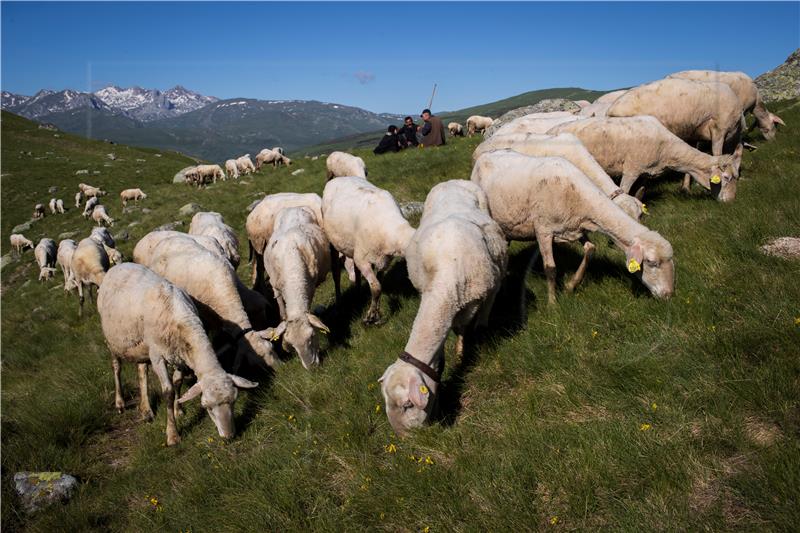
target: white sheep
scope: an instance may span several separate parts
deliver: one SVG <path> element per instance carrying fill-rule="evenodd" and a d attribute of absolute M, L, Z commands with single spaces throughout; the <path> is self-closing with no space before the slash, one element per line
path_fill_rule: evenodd
<path fill-rule="evenodd" d="M 250 154 L 246 154 L 236 159 L 236 164 L 240 175 L 245 175 L 253 173 L 256 169 L 251 159 L 250 158 Z"/>
<path fill-rule="evenodd" d="M 91 219 L 99 225 L 104 224 L 102 225 L 114 226 L 114 220 L 107 213 L 105 207 L 101 204 L 97 204 L 91 212 Z"/>
<path fill-rule="evenodd" d="M 104 277 L 110 266 L 108 256 L 103 245 L 91 238 L 86 238 L 81 240 L 73 253 L 69 268 L 70 276 L 67 283 L 78 288 L 79 304 L 79 316 L 82 315 L 84 300 L 84 288 L 88 293 L 91 301 L 93 297 L 92 287 L 100 287 Z"/>
<path fill-rule="evenodd" d="M 56 198 L 51 198 L 48 205 L 52 215 L 58 214 L 57 213 L 56 202 Z"/>
<path fill-rule="evenodd" d="M 40 269 L 39 277 L 39 281 L 50 279 L 56 273 L 57 247 L 55 241 L 48 238 L 42 238 L 36 246 L 34 250 L 35 259 Z"/>
<path fill-rule="evenodd" d="M 361 177 L 340 177 L 331 180 L 326 184 L 322 199 L 322 210 L 323 228 L 332 246 L 347 258 L 352 259 L 358 271 L 367 279 L 371 293 L 371 303 L 363 322 L 368 324 L 379 322 L 381 286 L 376 274 L 386 269 L 393 257 L 401 257 L 413 234 L 414 230 L 403 216 L 393 196 L 387 191 L 378 188 Z M 336 287 L 339 282 L 339 269 L 337 260 L 334 264 L 333 278 Z"/>
<path fill-rule="evenodd" d="M 283 148 L 281 147 L 273 147 L 272 150 L 273 151 L 278 153 L 282 155 L 285 155 L 285 152 Z"/>
<path fill-rule="evenodd" d="M 188 233 L 194 235 L 204 235 L 214 238 L 223 248 L 227 257 L 234 268 L 238 268 L 240 262 L 239 245 L 238 237 L 232 227 L 226 224 L 221 214 L 214 212 L 198 212 L 193 217 L 191 221 Z"/>
<path fill-rule="evenodd" d="M 186 236 L 192 238 L 209 251 L 227 259 L 225 251 L 219 243 L 212 237 L 196 235 L 191 235 L 176 231 L 172 231 L 160 230 L 151 232 L 142 237 L 137 243 L 133 251 L 133 260 L 140 264 L 148 264 L 151 258 L 153 249 L 163 240 L 171 237 L 182 236 Z"/>
<path fill-rule="evenodd" d="M 667 169 L 688 173 L 703 187 L 714 192 L 720 201 L 729 201 L 735 198 L 742 148 L 740 144 L 733 155 L 711 156 L 692 147 L 673 134 L 654 117 L 645 116 L 612 118 L 592 118 L 558 126 L 549 132 L 554 134 L 571 133 L 577 137 L 605 171 L 613 177 L 621 177 L 620 188 L 628 194 L 640 176 L 658 176 Z"/>
<path fill-rule="evenodd" d="M 257 384 L 223 370 L 204 331 L 195 306 L 186 293 L 146 268 L 132 263 L 125 263 L 110 270 L 98 293 L 98 307 L 103 333 L 111 353 L 115 387 L 115 406 L 121 412 L 124 408 L 121 386 L 121 360 L 139 364 L 140 386 L 140 409 L 144 418 L 152 418 L 147 389 L 146 364 L 150 364 L 160 382 L 167 414 L 166 431 L 167 445 L 175 445 L 180 441 L 175 418 L 175 389 L 167 369 L 168 364 L 176 368 L 189 367 L 197 377 L 197 381 L 177 402 L 184 403 L 198 397 L 223 438 L 234 436 L 233 405 L 238 395 L 237 388 L 255 388 Z"/>
<path fill-rule="evenodd" d="M 510 149 L 528 156 L 543 157 L 549 156 L 562 157 L 571 162 L 588 177 L 610 198 L 627 213 L 636 220 L 640 220 L 642 213 L 642 203 L 637 199 L 631 196 L 618 187 L 576 136 L 568 133 L 555 135 L 523 134 L 495 135 L 481 143 L 473 153 L 473 163 L 482 154 L 490 151 L 502 149 Z"/>
<path fill-rule="evenodd" d="M 64 276 L 64 290 L 69 291 L 73 288 L 71 270 L 71 263 L 73 255 L 77 247 L 77 243 L 71 239 L 65 239 L 59 242 L 57 252 L 57 262 L 61 268 Z"/>
<path fill-rule="evenodd" d="M 32 241 L 28 239 L 22 234 L 10 234 L 10 244 L 14 250 L 19 256 L 25 248 L 29 248 L 33 249 L 34 245 Z"/>
<path fill-rule="evenodd" d="M 450 122 L 447 127 L 451 136 L 459 136 L 464 137 L 464 130 L 462 125 L 456 122 Z"/>
<path fill-rule="evenodd" d="M 219 179 L 223 181 L 226 177 L 224 172 L 220 166 L 216 164 L 205 164 L 196 166 L 195 169 L 200 179 L 201 183 L 215 182 Z"/>
<path fill-rule="evenodd" d="M 503 125 L 494 132 L 493 135 L 526 134 L 545 134 L 549 130 L 555 126 L 562 123 L 580 120 L 581 117 L 565 111 L 558 111 L 554 112 L 549 112 L 535 113 L 523 116 L 513 120 Z"/>
<path fill-rule="evenodd" d="M 404 435 L 411 429 L 421 426 L 430 416 L 435 406 L 444 362 L 444 343 L 450 328 L 457 334 L 456 358 L 463 355 L 463 335 L 476 316 L 478 325 L 486 326 L 489 314 L 505 273 L 507 262 L 507 244 L 501 228 L 489 215 L 486 196 L 477 184 L 462 180 L 452 180 L 433 186 L 426 199 L 420 224 L 406 250 L 406 261 L 410 280 L 421 295 L 419 308 L 402 356 L 387 368 L 380 380 L 388 419 L 396 434 Z"/>
<path fill-rule="evenodd" d="M 86 218 L 90 217 L 95 207 L 95 206 L 99 204 L 99 198 L 95 197 L 87 198 L 82 215 L 85 219 Z"/>
<path fill-rule="evenodd" d="M 263 149 L 256 157 L 256 162 L 255 169 L 258 170 L 265 164 L 271 164 L 275 167 L 284 164 L 290 167 L 291 163 L 291 160 L 283 155 L 283 154 L 270 149 Z"/>
<path fill-rule="evenodd" d="M 229 178 L 234 179 L 239 179 L 239 174 L 238 169 L 236 164 L 236 160 L 232 159 L 228 159 L 225 163 L 225 170 L 227 173 Z"/>
<path fill-rule="evenodd" d="M 91 232 L 90 237 L 91 238 L 103 246 L 108 256 L 111 265 L 119 264 L 123 262 L 123 256 L 116 248 L 116 243 L 107 228 L 103 227 L 94 227 Z"/>
<path fill-rule="evenodd" d="M 334 151 L 326 158 L 327 178 L 329 180 L 335 177 L 350 176 L 354 176 L 363 178 L 367 178 L 368 174 L 365 162 L 360 157 L 347 153 L 339 151 Z"/>
<path fill-rule="evenodd" d="M 78 186 L 78 187 L 81 192 L 83 192 L 87 189 L 96 189 L 98 188 L 91 185 L 83 183 L 79 183 Z"/>
<path fill-rule="evenodd" d="M 133 200 L 136 205 L 139 200 L 147 199 L 147 194 L 143 192 L 140 188 L 132 188 L 130 189 L 126 189 L 121 192 L 120 196 L 123 207 L 127 206 L 128 201 Z"/>
<path fill-rule="evenodd" d="M 569 161 L 559 157 L 529 157 L 507 149 L 484 154 L 477 161 L 471 177 L 472 181 L 479 184 L 487 194 L 492 218 L 498 222 L 509 240 L 536 240 L 542 257 L 548 284 L 548 299 L 551 304 L 556 301 L 556 274 L 552 242 L 570 242 L 584 238 L 586 232 L 599 231 L 609 236 L 626 255 L 626 263 L 630 272 L 635 273 L 654 295 L 660 298 L 669 298 L 674 290 L 674 270 L 672 246 L 662 236 L 635 221 L 610 200 L 597 186 Z M 573 279 L 567 285 L 567 290 L 573 290 L 582 280 L 594 248 L 587 240 L 584 244 L 584 257 Z"/>
<path fill-rule="evenodd" d="M 196 166 L 187 168 L 184 172 L 184 182 L 190 185 L 196 186 L 199 188 L 204 185 L 203 178 L 202 180 L 200 174 L 198 171 Z"/>
<path fill-rule="evenodd" d="M 328 333 L 328 328 L 320 319 L 309 311 L 316 288 L 326 279 L 331 266 L 331 252 L 330 245 L 313 211 L 305 207 L 283 208 L 275 218 L 274 230 L 264 252 L 266 268 L 280 312 L 282 321 L 273 333 L 273 339 L 281 336 L 296 352 L 305 368 L 309 369 L 319 363 L 319 345 L 316 330 Z"/>
<path fill-rule="evenodd" d="M 484 133 L 494 122 L 492 118 L 484 116 L 477 115 L 473 115 L 468 118 L 466 122 L 467 128 L 467 133 L 469 137 L 473 136 L 476 132 Z"/>
<path fill-rule="evenodd" d="M 81 203 L 83 199 L 83 195 L 82 191 L 80 191 L 75 194 L 75 205 L 76 209 L 81 207 Z"/>
<path fill-rule="evenodd" d="M 32 218 L 35 219 L 39 219 L 44 218 L 45 214 L 45 207 L 42 203 L 37 203 L 34 207 Z"/>
<path fill-rule="evenodd" d="M 61 199 L 56 199 L 56 208 L 58 212 L 58 213 L 63 214 L 65 213 L 64 201 Z"/>
<path fill-rule="evenodd" d="M 101 189 L 96 187 L 86 186 L 83 190 L 83 194 L 88 198 L 92 197 L 96 197 L 103 196 L 107 194 L 107 192 Z"/>

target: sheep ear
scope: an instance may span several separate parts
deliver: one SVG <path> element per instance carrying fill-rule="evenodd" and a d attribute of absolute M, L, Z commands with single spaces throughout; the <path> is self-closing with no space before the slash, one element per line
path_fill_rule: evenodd
<path fill-rule="evenodd" d="M 626 252 L 626 259 L 629 263 L 631 260 L 635 260 L 640 265 L 643 261 L 643 248 L 640 239 L 635 239 L 631 246 L 630 246 Z"/>
<path fill-rule="evenodd" d="M 311 313 L 305 313 L 311 325 L 319 330 L 323 333 L 326 334 L 330 333 L 330 329 L 315 315 Z"/>
<path fill-rule="evenodd" d="M 188 389 L 181 398 L 178 399 L 178 403 L 182 404 L 186 402 L 190 401 L 197 397 L 202 393 L 202 389 L 200 381 L 199 381 Z"/>
<path fill-rule="evenodd" d="M 244 389 L 249 389 L 256 388 L 259 383 L 248 380 L 245 378 L 232 374 L 227 374 L 232 380 L 237 387 Z"/>
<path fill-rule="evenodd" d="M 645 187 L 641 185 L 634 195 L 637 200 L 642 201 L 643 197 L 644 197 Z"/>
<path fill-rule="evenodd" d="M 743 154 L 744 145 L 740 143 L 735 150 L 733 154 L 733 163 L 736 174 L 738 176 Z"/>
<path fill-rule="evenodd" d="M 770 113 L 770 118 L 773 123 L 783 125 L 781 126 L 786 126 L 785 122 L 779 117 L 778 116 L 773 114 L 774 113 Z"/>
<path fill-rule="evenodd" d="M 428 403 L 430 392 L 419 372 L 415 372 L 409 377 L 408 386 L 408 393 L 409 399 L 418 409 L 425 409 Z"/>
<path fill-rule="evenodd" d="M 282 321 L 276 328 L 268 328 L 264 330 L 262 336 L 266 336 L 267 339 L 273 342 L 279 340 L 281 336 L 285 333 L 287 325 L 286 321 Z"/>

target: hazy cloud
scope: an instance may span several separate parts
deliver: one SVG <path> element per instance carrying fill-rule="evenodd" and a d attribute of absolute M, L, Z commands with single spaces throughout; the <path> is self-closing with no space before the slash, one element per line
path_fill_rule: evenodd
<path fill-rule="evenodd" d="M 374 81 L 375 80 L 375 76 L 373 73 L 364 71 L 356 71 L 354 76 L 360 84 L 365 85 Z"/>

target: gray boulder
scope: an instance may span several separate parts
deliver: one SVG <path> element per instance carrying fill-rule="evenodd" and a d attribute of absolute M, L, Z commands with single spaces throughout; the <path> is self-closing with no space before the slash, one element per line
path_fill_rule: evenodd
<path fill-rule="evenodd" d="M 113 237 L 115 241 L 125 241 L 129 240 L 130 236 L 128 231 L 123 229 L 117 233 L 114 234 Z"/>
<path fill-rule="evenodd" d="M 27 513 L 33 513 L 56 502 L 63 502 L 72 497 L 78 486 L 78 480 L 73 476 L 59 472 L 19 472 L 14 475 L 15 488 Z"/>
<path fill-rule="evenodd" d="M 785 259 L 800 259 L 800 238 L 794 237 L 779 237 L 762 246 L 761 249 L 764 254 Z"/>
<path fill-rule="evenodd" d="M 4 268 L 12 262 L 13 262 L 13 257 L 12 259 L 11 253 L 10 253 L 3 255 L 0 259 L 0 269 Z"/>
<path fill-rule="evenodd" d="M 58 236 L 58 240 L 60 241 L 66 239 L 71 239 L 75 237 L 79 233 L 76 231 L 71 231 L 69 232 L 64 232 L 59 234 Z"/>
<path fill-rule="evenodd" d="M 199 204 L 195 203 L 189 203 L 182 206 L 179 210 L 179 215 L 184 216 L 189 216 L 194 214 L 202 210 L 202 208 Z"/>
<path fill-rule="evenodd" d="M 563 99 L 544 99 L 535 104 L 514 109 L 495 119 L 491 127 L 486 130 L 485 137 L 489 138 L 503 125 L 513 120 L 529 114 L 535 113 L 552 112 L 559 111 L 576 112 L 580 110 L 580 106 L 571 100 Z"/>
<path fill-rule="evenodd" d="M 194 166 L 190 166 L 182 169 L 177 173 L 175 175 L 173 179 L 173 183 L 185 183 L 185 173 L 189 170 L 193 168 L 194 168 Z"/>
<path fill-rule="evenodd" d="M 54 193 L 58 191 L 59 189 L 59 187 L 57 186 L 52 186 L 48 188 L 48 193 Z"/>
<path fill-rule="evenodd" d="M 30 230 L 32 226 L 32 221 L 29 221 L 18 225 L 13 228 L 11 232 L 14 233 L 21 233 Z"/>
<path fill-rule="evenodd" d="M 291 175 L 296 176 L 305 172 L 305 170 L 303 167 L 292 172 L 291 171 Z"/>
<path fill-rule="evenodd" d="M 175 222 L 167 223 L 154 229 L 153 231 L 170 231 L 177 230 L 175 229 L 182 226 L 185 224 L 181 221 L 173 221 Z"/>
<path fill-rule="evenodd" d="M 401 214 L 402 214 L 404 218 L 409 219 L 413 217 L 418 217 L 422 215 L 424 204 L 421 202 L 406 202 L 401 204 L 400 205 Z"/>

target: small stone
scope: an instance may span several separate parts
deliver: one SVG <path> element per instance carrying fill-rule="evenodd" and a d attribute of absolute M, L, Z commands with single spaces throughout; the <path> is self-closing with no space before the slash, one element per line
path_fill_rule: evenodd
<path fill-rule="evenodd" d="M 30 221 L 23 223 L 16 226 L 12 229 L 11 233 L 21 233 L 30 230 L 33 221 Z"/>
<path fill-rule="evenodd" d="M 59 472 L 19 472 L 14 475 L 15 488 L 27 513 L 33 513 L 56 502 L 65 502 L 73 495 L 78 485 L 78 480 L 73 476 Z"/>
<path fill-rule="evenodd" d="M 48 193 L 54 193 L 58 191 L 59 189 L 59 187 L 57 186 L 52 186 L 48 188 Z"/>
<path fill-rule="evenodd" d="M 296 176 L 301 174 L 305 172 L 305 170 L 303 167 L 292 172 L 291 171 L 291 175 Z"/>
<path fill-rule="evenodd" d="M 409 219 L 416 216 L 421 216 L 423 210 L 424 204 L 421 202 L 406 202 L 401 204 L 400 205 L 401 214 L 402 214 L 404 218 Z"/>
<path fill-rule="evenodd" d="M 142 208 L 141 211 L 144 214 L 148 214 L 152 212 L 152 210 L 148 208 Z"/>
<path fill-rule="evenodd" d="M 246 209 L 247 212 L 251 212 L 261 201 L 261 199 L 256 199 L 258 200 L 255 200 L 248 205 Z"/>
<path fill-rule="evenodd" d="M 314 156 L 310 158 L 312 159 L 310 160 L 315 161 L 319 159 L 319 156 Z"/>
<path fill-rule="evenodd" d="M 159 158 L 162 157 L 162 154 L 154 154 L 154 156 Z"/>
<path fill-rule="evenodd" d="M 75 174 L 78 175 L 88 174 L 89 173 L 88 169 L 80 169 L 82 170 L 77 170 Z"/>
<path fill-rule="evenodd" d="M 158 227 L 153 230 L 154 231 L 170 231 L 175 230 L 175 229 L 184 225 L 182 221 L 173 221 L 175 222 L 168 223 Z"/>
<path fill-rule="evenodd" d="M 8 265 L 13 262 L 13 258 L 10 253 L 3 255 L 0 259 L 0 269 L 4 268 Z"/>
<path fill-rule="evenodd" d="M 785 259 L 800 259 L 800 238 L 796 237 L 779 237 L 766 244 L 761 247 L 762 252 L 768 255 L 778 257 Z"/>
<path fill-rule="evenodd" d="M 111 161 L 116 160 L 116 154 L 112 153 L 108 153 L 107 156 Z"/>
<path fill-rule="evenodd" d="M 195 168 L 194 166 L 190 166 L 182 169 L 177 173 L 175 174 L 173 179 L 173 183 L 185 183 L 185 173 L 189 170 Z"/>
<path fill-rule="evenodd" d="M 138 221 L 134 221 L 130 223 L 129 222 L 128 227 L 133 227 L 138 225 L 141 223 Z"/>
<path fill-rule="evenodd" d="M 58 240 L 60 241 L 66 239 L 71 239 L 75 237 L 79 233 L 76 231 L 71 231 L 69 232 L 64 232 L 59 234 L 58 236 Z"/>
<path fill-rule="evenodd" d="M 120 241 L 125 241 L 129 240 L 130 236 L 128 231 L 123 229 L 119 232 L 113 235 L 114 240 L 117 241 L 122 240 Z"/>
<path fill-rule="evenodd" d="M 101 173 L 100 171 L 96 170 L 92 172 L 92 174 L 97 175 Z"/>
<path fill-rule="evenodd" d="M 179 210 L 179 215 L 183 216 L 187 216 L 192 215 L 202 210 L 202 208 L 199 204 L 195 203 L 189 203 L 182 206 Z"/>

